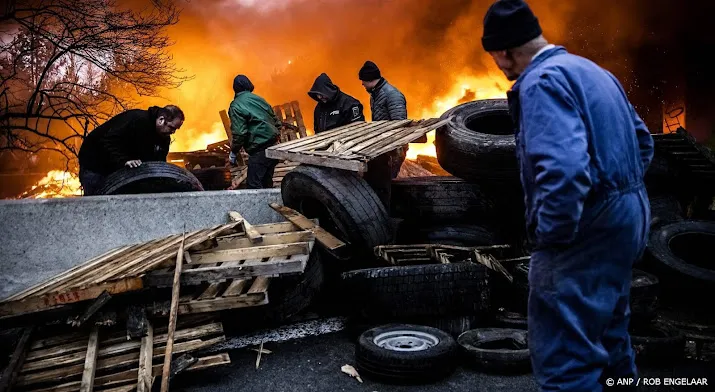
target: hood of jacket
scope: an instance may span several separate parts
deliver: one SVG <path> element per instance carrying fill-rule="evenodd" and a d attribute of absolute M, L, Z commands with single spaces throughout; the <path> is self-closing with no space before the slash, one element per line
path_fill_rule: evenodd
<path fill-rule="evenodd" d="M 234 78 L 233 85 L 233 89 L 235 93 L 239 93 L 245 91 L 253 92 L 254 86 L 248 77 L 244 75 L 238 75 Z"/>
<path fill-rule="evenodd" d="M 308 93 L 309 96 L 320 103 L 320 101 L 316 94 L 320 94 L 328 97 L 329 102 L 330 101 L 334 100 L 337 96 L 340 90 L 330 79 L 327 74 L 323 73 L 317 77 L 313 85 Z"/>

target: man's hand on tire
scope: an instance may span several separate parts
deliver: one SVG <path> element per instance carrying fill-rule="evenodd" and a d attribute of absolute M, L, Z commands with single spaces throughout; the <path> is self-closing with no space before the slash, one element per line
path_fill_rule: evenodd
<path fill-rule="evenodd" d="M 141 160 L 130 160 L 125 163 L 125 166 L 131 168 L 136 168 L 140 166 L 141 166 L 142 162 Z"/>

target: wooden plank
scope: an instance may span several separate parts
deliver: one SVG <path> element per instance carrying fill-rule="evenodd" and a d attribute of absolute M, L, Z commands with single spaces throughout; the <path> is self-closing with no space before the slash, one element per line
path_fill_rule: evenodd
<path fill-rule="evenodd" d="M 203 282 L 216 282 L 225 281 L 231 279 L 242 279 L 260 276 L 278 276 L 282 274 L 299 273 L 304 271 L 309 254 L 293 256 L 288 259 L 283 258 L 281 262 L 261 261 L 245 261 L 244 263 L 227 266 L 225 263 L 219 266 L 214 266 L 184 271 L 181 277 L 181 283 L 184 285 L 197 285 Z M 156 287 L 171 287 L 171 275 L 166 272 L 148 273 L 144 278 L 149 286 Z"/>
<path fill-rule="evenodd" d="M 170 312 L 167 341 L 162 372 L 161 392 L 168 392 L 169 386 L 169 380 L 168 380 L 172 355 L 178 308 L 180 289 L 180 277 L 182 268 L 184 247 L 185 233 L 177 253 L 176 264 L 173 281 Z"/>
<path fill-rule="evenodd" d="M 222 295 L 224 297 L 230 297 L 237 296 L 242 294 L 248 282 L 248 279 L 234 279 L 224 291 Z"/>
<path fill-rule="evenodd" d="M 250 294 L 257 293 L 266 292 L 270 283 L 271 279 L 270 277 L 266 277 L 262 276 L 263 277 L 257 277 L 254 281 L 247 293 Z"/>
<path fill-rule="evenodd" d="M 282 256 L 308 254 L 310 250 L 308 242 L 302 242 L 289 244 L 262 246 L 257 246 L 246 248 L 242 248 L 221 250 L 202 253 L 197 253 L 192 256 L 194 264 L 207 264 L 234 261 L 239 261 L 248 259 L 267 258 L 274 256 Z"/>
<path fill-rule="evenodd" d="M 306 129 L 304 121 L 301 110 L 300 111 L 299 102 L 297 101 L 293 101 L 290 103 L 293 109 L 295 115 L 296 121 L 296 123 L 299 129 L 299 135 L 302 137 L 300 138 L 307 137 Z"/>
<path fill-rule="evenodd" d="M 345 246 L 345 243 L 319 226 L 314 222 L 291 208 L 279 205 L 275 203 L 271 203 L 270 206 L 276 211 L 295 225 L 304 230 L 308 230 L 314 233 L 316 240 L 329 250 L 333 251 Z"/>
<path fill-rule="evenodd" d="M 266 149 L 266 157 L 274 159 L 289 159 L 306 164 L 325 167 L 329 167 L 346 170 L 357 172 L 363 172 L 367 171 L 367 166 L 365 162 L 347 160 L 322 156 L 310 155 L 302 153 L 289 152 L 278 150 L 274 150 Z"/>
<path fill-rule="evenodd" d="M 130 381 L 134 381 L 138 372 L 138 368 L 134 368 L 129 370 L 113 374 L 97 377 L 95 379 L 95 387 L 101 387 L 112 386 Z M 225 353 L 202 357 L 193 365 L 188 368 L 187 371 L 194 371 L 201 370 L 220 365 L 230 364 L 230 357 Z M 80 386 L 80 382 L 76 381 L 43 389 L 33 390 L 35 392 L 76 392 Z M 162 364 L 152 366 L 152 375 L 157 376 L 161 375 L 162 369 Z"/>
<path fill-rule="evenodd" d="M 137 392 L 151 392 L 153 380 L 151 372 L 152 362 L 154 357 L 153 350 L 154 343 L 153 342 L 153 326 L 149 322 L 146 336 L 141 339 L 141 344 L 139 356 L 139 362 L 137 386 Z"/>
<path fill-rule="evenodd" d="M 411 123 L 413 120 L 404 120 L 394 123 L 384 129 L 379 129 L 379 134 L 369 133 L 344 144 L 345 150 L 339 153 L 338 155 L 344 154 L 346 155 L 351 152 L 358 151 L 364 148 L 371 146 L 404 130 L 403 126 Z"/>
<path fill-rule="evenodd" d="M 139 290 L 144 287 L 141 278 L 135 277 L 131 277 L 115 281 L 94 285 L 83 288 L 74 288 L 67 291 L 47 294 L 40 296 L 35 296 L 10 302 L 0 303 L 0 316 L 19 315 L 17 314 L 30 313 L 45 310 L 58 305 L 64 305 L 92 299 L 99 297 L 105 291 L 112 295 L 126 292 Z"/>
<path fill-rule="evenodd" d="M 232 145 L 232 135 L 230 119 L 229 118 L 226 110 L 220 110 L 219 113 L 225 132 L 227 136 L 227 140 L 229 145 Z"/>
<path fill-rule="evenodd" d="M 17 384 L 21 386 L 30 385 L 55 380 L 62 380 L 80 375 L 83 370 L 83 364 L 67 366 L 39 372 L 35 372 L 21 375 L 18 379 Z M 97 360 L 96 370 L 105 370 L 133 365 L 137 364 L 140 359 L 140 351 L 103 358 Z M 195 339 L 188 341 L 176 343 L 174 347 L 174 353 L 182 353 L 191 352 L 204 349 L 225 341 L 226 337 L 223 335 L 217 337 L 205 340 Z M 160 346 L 154 341 L 152 348 L 152 358 L 156 359 L 164 357 L 165 346 Z"/>
<path fill-rule="evenodd" d="M 211 283 L 199 296 L 196 300 L 202 300 L 215 298 L 218 293 L 219 289 L 222 284 L 223 283 Z"/>
<path fill-rule="evenodd" d="M 368 157 L 373 158 L 409 143 L 415 140 L 431 131 L 448 123 L 452 119 L 450 118 L 434 123 L 428 122 L 429 125 L 415 128 L 407 128 L 399 133 L 395 134 L 393 138 L 380 141 L 371 145 L 363 150 L 359 151 L 360 154 L 370 156 Z"/>
<path fill-rule="evenodd" d="M 268 303 L 266 292 L 260 292 L 230 297 L 221 297 L 214 299 L 198 301 L 192 301 L 179 304 L 179 313 L 183 315 L 186 314 L 193 314 L 209 312 L 214 312 L 245 307 L 248 307 L 264 305 Z"/>
<path fill-rule="evenodd" d="M 105 290 L 94 300 L 76 320 L 72 320 L 71 325 L 74 327 L 80 327 L 86 322 L 102 307 L 113 297 Z"/>
<path fill-rule="evenodd" d="M 99 331 L 98 327 L 94 326 L 91 331 L 88 340 L 87 349 L 81 383 L 79 388 L 80 392 L 92 392 L 94 387 L 95 374 L 99 340 L 98 335 Z"/>
<path fill-rule="evenodd" d="M 277 234 L 268 234 L 263 236 L 263 241 L 262 246 L 267 246 L 288 244 L 300 242 L 307 242 L 315 240 L 315 235 L 310 231 L 296 231 Z M 242 237 L 233 237 L 226 239 L 218 240 L 218 246 L 212 249 L 212 251 L 231 249 L 252 247 L 256 246 L 248 238 Z"/>
<path fill-rule="evenodd" d="M 228 213 L 230 217 L 233 221 L 241 221 L 241 223 L 247 236 L 254 244 L 263 242 L 263 236 L 248 222 L 236 211 L 232 211 Z"/>
<path fill-rule="evenodd" d="M 30 339 L 34 331 L 35 326 L 31 326 L 24 329 L 21 336 L 16 345 L 5 368 L 0 376 L 0 392 L 9 392 L 13 386 L 19 372 L 23 365 L 29 345 Z"/>
<path fill-rule="evenodd" d="M 22 368 L 21 372 L 26 373 L 47 368 L 70 365 L 83 362 L 85 355 L 84 349 L 80 348 L 79 352 L 70 353 L 25 363 Z M 202 326 L 182 329 L 176 332 L 175 339 L 194 339 L 217 334 L 223 333 L 223 328 L 221 323 L 212 323 Z M 105 357 L 119 354 L 138 349 L 140 348 L 140 341 L 126 341 L 126 338 L 121 338 L 120 342 L 100 349 L 98 353 L 98 357 Z M 156 345 L 166 343 L 168 335 L 165 332 L 156 336 L 157 330 L 164 330 L 164 328 L 155 330 L 154 343 Z M 85 348 L 87 344 L 83 344 Z"/>
<path fill-rule="evenodd" d="M 350 127 L 348 132 L 337 132 L 333 130 L 327 132 L 336 134 L 332 137 L 324 140 L 315 139 L 313 143 L 308 143 L 301 146 L 291 146 L 289 149 L 281 148 L 281 150 L 292 152 L 303 152 L 327 149 L 333 146 L 337 143 L 342 144 L 348 143 L 358 138 L 362 138 L 366 135 L 377 136 L 387 128 L 391 128 L 395 126 L 408 124 L 412 120 L 400 120 L 399 123 L 387 121 L 378 121 L 364 124 L 358 127 Z"/>
<path fill-rule="evenodd" d="M 293 149 L 302 148 L 320 143 L 326 143 L 327 140 L 332 140 L 327 142 L 326 146 L 332 144 L 332 141 L 337 139 L 340 135 L 346 135 L 362 128 L 377 125 L 384 122 L 379 121 L 370 123 L 364 122 L 354 122 L 347 125 L 314 135 L 273 146 L 268 148 L 266 152 L 278 149 L 287 151 Z"/>

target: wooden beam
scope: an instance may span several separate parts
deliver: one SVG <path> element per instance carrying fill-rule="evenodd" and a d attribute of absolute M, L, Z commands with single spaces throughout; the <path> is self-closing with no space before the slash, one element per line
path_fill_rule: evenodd
<path fill-rule="evenodd" d="M 227 140 L 229 145 L 232 145 L 232 134 L 231 127 L 230 118 L 229 118 L 226 110 L 220 110 L 219 113 L 225 132 L 227 136 Z"/>
<path fill-rule="evenodd" d="M 239 261 L 250 259 L 254 259 L 267 258 L 275 256 L 286 256 L 306 254 L 310 254 L 310 244 L 306 242 L 287 244 L 263 246 L 257 246 L 246 248 L 229 249 L 198 253 L 192 255 L 193 264 L 211 264 L 224 262 Z"/>
<path fill-rule="evenodd" d="M 90 306 L 88 306 L 81 316 L 71 322 L 71 325 L 75 327 L 80 327 L 86 322 L 102 307 L 113 297 L 105 289 L 102 294 L 93 301 Z"/>
<path fill-rule="evenodd" d="M 154 357 L 153 350 L 154 343 L 153 342 L 153 326 L 149 322 L 146 336 L 142 338 L 139 356 L 139 365 L 137 387 L 137 392 L 151 392 L 153 380 L 152 371 L 152 361 Z"/>
<path fill-rule="evenodd" d="M 275 203 L 271 203 L 270 206 L 276 211 L 295 225 L 304 230 L 308 230 L 314 233 L 316 240 L 329 250 L 334 251 L 345 246 L 345 243 L 322 228 L 315 223 L 298 212 L 288 207 L 279 205 Z"/>
<path fill-rule="evenodd" d="M 263 239 L 262 246 L 282 245 L 300 242 L 307 242 L 315 240 L 315 235 L 310 231 L 296 231 L 284 233 L 263 235 Z M 218 239 L 218 246 L 212 249 L 212 251 L 251 247 L 255 246 L 249 239 L 244 237 L 235 236 L 224 239 Z"/>
<path fill-rule="evenodd" d="M 243 291 L 248 282 L 248 279 L 234 279 L 224 291 L 222 295 L 224 297 L 228 297 L 237 296 L 243 293 Z"/>
<path fill-rule="evenodd" d="M 228 213 L 230 217 L 233 222 L 240 221 L 244 229 L 246 235 L 254 244 L 263 242 L 263 236 L 248 222 L 236 211 L 232 211 Z"/>
<path fill-rule="evenodd" d="M 90 333 L 88 341 L 83 373 L 82 374 L 82 378 L 79 390 L 81 392 L 92 392 L 94 387 L 96 364 L 98 349 L 99 337 L 98 339 L 99 327 L 94 326 Z"/>
<path fill-rule="evenodd" d="M 273 159 L 287 159 L 306 164 L 325 167 L 329 167 L 357 172 L 367 172 L 367 166 L 366 162 L 355 160 L 349 160 L 324 156 L 310 155 L 306 153 L 298 153 L 267 149 L 266 152 L 266 157 Z"/>
<path fill-rule="evenodd" d="M 66 291 L 53 293 L 9 302 L 0 303 L 0 316 L 16 315 L 41 311 L 59 305 L 64 305 L 92 299 L 99 297 L 105 291 L 112 295 L 126 292 L 139 290 L 143 288 L 143 283 L 141 278 L 137 277 L 130 277 L 114 281 L 90 286 L 82 288 L 74 288 Z"/>
<path fill-rule="evenodd" d="M 0 377 L 0 392 L 9 392 L 13 386 L 16 378 L 24 362 L 27 352 L 29 346 L 30 338 L 34 331 L 35 326 L 31 326 L 22 330 L 22 334 L 15 347 L 8 363 Z"/>
<path fill-rule="evenodd" d="M 180 291 L 180 277 L 182 268 L 184 248 L 185 232 L 177 253 L 176 264 L 173 281 L 171 303 L 168 330 L 167 341 L 162 372 L 161 392 L 168 392 L 169 386 L 168 376 L 169 377 L 172 354 L 176 324 L 178 313 L 178 307 Z"/>

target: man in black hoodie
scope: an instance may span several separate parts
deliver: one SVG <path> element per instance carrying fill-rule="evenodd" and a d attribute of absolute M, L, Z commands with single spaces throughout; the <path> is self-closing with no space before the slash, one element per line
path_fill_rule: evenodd
<path fill-rule="evenodd" d="M 316 134 L 348 124 L 357 121 L 365 121 L 363 110 L 363 105 L 355 98 L 340 91 L 339 87 L 333 84 L 327 74 L 323 73 L 317 77 L 308 95 L 318 102 L 314 112 L 314 129 Z"/>
<path fill-rule="evenodd" d="M 184 113 L 176 106 L 171 105 L 164 107 L 151 106 L 148 110 L 135 109 L 126 111 L 115 116 L 96 128 L 86 136 L 78 154 L 80 167 L 79 176 L 85 196 L 95 195 L 108 175 L 124 167 L 135 168 L 148 161 L 165 161 L 169 150 L 170 136 L 180 128 L 184 120 Z"/>

